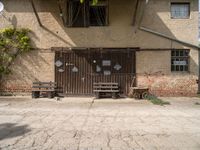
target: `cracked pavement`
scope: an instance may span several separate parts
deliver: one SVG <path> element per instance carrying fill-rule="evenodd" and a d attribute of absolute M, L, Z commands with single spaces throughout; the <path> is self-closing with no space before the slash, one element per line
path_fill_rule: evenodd
<path fill-rule="evenodd" d="M 200 105 L 195 105 L 196 102 L 200 102 L 200 98 L 161 98 L 165 100 L 170 101 L 171 105 L 167 106 L 160 106 L 154 105 L 147 101 L 138 101 L 130 99 L 120 99 L 116 100 L 108 99 L 94 100 L 91 98 L 62 98 L 61 101 L 51 100 L 43 98 L 35 100 L 33 100 L 29 97 L 0 97 L 0 150 L 71 150 L 162 150 L 200 150 Z"/>

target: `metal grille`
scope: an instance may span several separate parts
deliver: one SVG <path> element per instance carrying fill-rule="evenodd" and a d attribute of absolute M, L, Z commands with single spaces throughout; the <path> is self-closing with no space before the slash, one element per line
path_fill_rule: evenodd
<path fill-rule="evenodd" d="M 189 71 L 189 50 L 172 50 L 171 55 L 171 71 Z"/>
<path fill-rule="evenodd" d="M 82 51 L 77 52 L 71 51 L 73 52 L 56 52 L 55 59 L 55 65 L 57 61 L 58 66 L 55 67 L 55 80 L 57 83 L 61 93 L 69 95 L 90 95 L 94 93 L 92 87 L 94 82 L 115 82 L 119 83 L 121 89 L 121 93 L 128 94 L 129 88 L 131 86 L 132 82 L 135 78 L 135 52 L 126 53 L 114 52 L 108 52 L 104 53 L 98 52 L 80 52 Z M 103 66 L 102 63 L 103 60 L 110 60 L 111 62 L 110 66 Z M 98 64 L 101 68 L 100 73 L 96 68 Z M 105 74 L 105 71 L 110 71 L 110 74 Z M 59 61 L 61 61 L 63 65 L 60 65 Z"/>
<path fill-rule="evenodd" d="M 180 19 L 189 18 L 190 14 L 190 4 L 188 3 L 171 3 L 171 18 L 178 19 Z"/>

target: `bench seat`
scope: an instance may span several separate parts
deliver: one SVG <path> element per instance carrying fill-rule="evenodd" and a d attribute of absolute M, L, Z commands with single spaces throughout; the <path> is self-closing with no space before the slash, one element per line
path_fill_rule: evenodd
<path fill-rule="evenodd" d="M 41 93 L 45 92 L 46 94 L 47 92 L 48 98 L 52 98 L 55 97 L 56 87 L 57 89 L 57 83 L 55 82 L 33 82 L 32 89 L 32 98 L 39 98 Z"/>
<path fill-rule="evenodd" d="M 102 83 L 104 82 L 99 82 L 97 83 L 93 83 L 93 92 L 95 93 L 96 97 L 96 98 L 100 98 L 103 94 L 107 94 L 108 93 L 112 95 L 112 98 L 117 98 L 118 95 L 120 91 L 119 88 L 119 84 L 117 83 L 110 82 Z"/>

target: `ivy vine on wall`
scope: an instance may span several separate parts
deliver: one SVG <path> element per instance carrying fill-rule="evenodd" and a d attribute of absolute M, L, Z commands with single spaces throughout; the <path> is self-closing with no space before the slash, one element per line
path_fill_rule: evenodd
<path fill-rule="evenodd" d="M 10 28 L 7 28 L 0 30 L 0 78 L 1 80 L 3 76 L 8 74 L 12 71 L 10 71 L 10 67 L 13 62 L 17 56 L 23 53 L 27 52 L 31 50 L 31 43 L 30 38 L 28 34 L 30 31 L 29 29 L 21 28 L 22 29 Z"/>

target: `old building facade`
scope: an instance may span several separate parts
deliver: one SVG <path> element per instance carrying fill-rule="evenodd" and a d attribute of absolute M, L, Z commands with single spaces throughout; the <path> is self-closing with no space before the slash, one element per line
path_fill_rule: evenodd
<path fill-rule="evenodd" d="M 188 96 L 197 94 L 198 88 L 196 81 L 199 75 L 198 40 L 198 0 L 150 0 L 146 1 L 128 0 L 123 1 L 119 0 L 102 0 L 95 6 L 86 1 L 84 4 L 71 0 L 67 1 L 47 0 L 34 0 L 34 8 L 30 0 L 2 0 L 5 6 L 5 9 L 0 17 L 0 28 L 9 27 L 23 27 L 28 28 L 32 31 L 30 35 L 32 38 L 34 50 L 17 58 L 15 62 L 12 66 L 12 74 L 4 78 L 1 84 L 1 92 L 30 92 L 32 81 L 55 81 L 59 83 L 63 93 L 70 94 L 91 94 L 91 88 L 92 80 L 101 76 L 103 80 L 113 80 L 122 82 L 125 94 L 128 90 L 129 86 L 142 86 L 149 87 L 152 93 L 162 96 L 179 96 L 183 95 Z M 77 92 L 76 87 L 80 88 Z M 40 21 L 42 26 L 38 25 Z"/>

